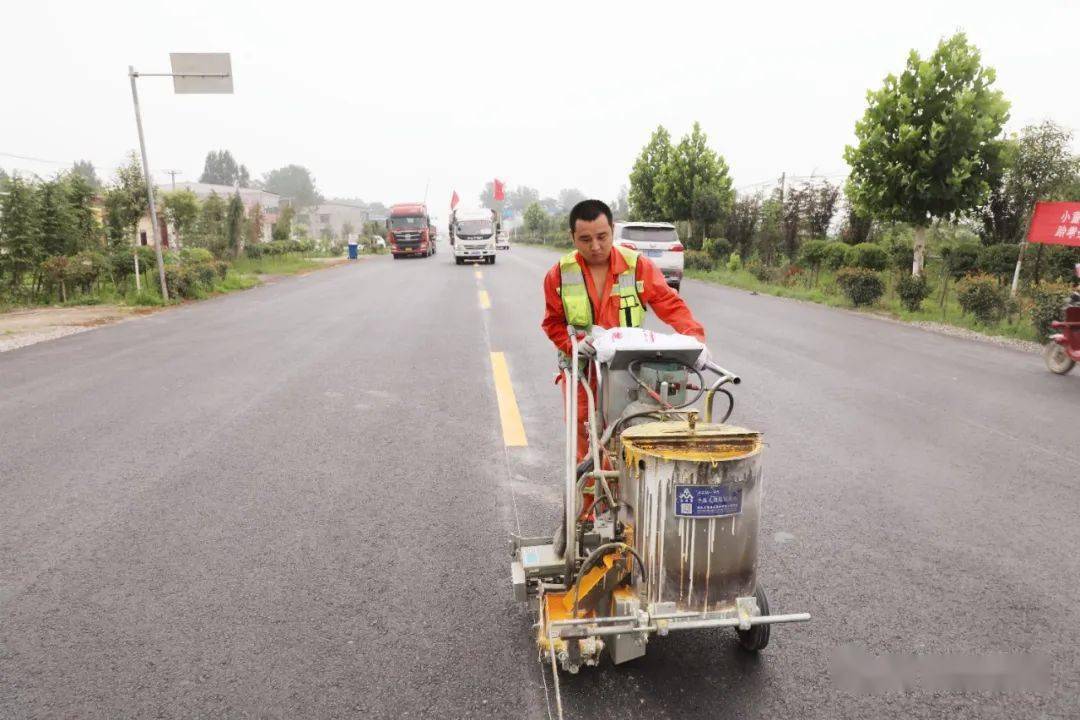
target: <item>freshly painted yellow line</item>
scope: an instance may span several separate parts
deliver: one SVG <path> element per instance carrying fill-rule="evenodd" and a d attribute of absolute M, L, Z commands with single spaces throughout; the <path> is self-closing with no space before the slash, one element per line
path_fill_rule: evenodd
<path fill-rule="evenodd" d="M 480 307 L 485 310 L 490 309 L 491 305 L 490 298 L 486 290 L 480 290 L 478 291 Z"/>
<path fill-rule="evenodd" d="M 525 432 L 513 389 L 504 353 L 500 352 L 491 352 L 491 361 L 504 440 L 504 444 L 508 447 L 522 447 L 527 446 L 527 442 Z"/>

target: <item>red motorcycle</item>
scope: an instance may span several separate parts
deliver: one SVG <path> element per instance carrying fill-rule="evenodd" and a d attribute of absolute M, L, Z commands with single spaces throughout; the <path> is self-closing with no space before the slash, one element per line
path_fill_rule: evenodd
<path fill-rule="evenodd" d="M 1053 372 L 1059 374 L 1067 374 L 1080 359 L 1080 292 L 1072 292 L 1069 303 L 1065 306 L 1064 321 L 1053 321 L 1050 326 L 1058 332 L 1052 335 L 1044 350 L 1044 358 L 1049 369 Z M 1076 276 L 1080 279 L 1080 263 L 1076 267 Z"/>

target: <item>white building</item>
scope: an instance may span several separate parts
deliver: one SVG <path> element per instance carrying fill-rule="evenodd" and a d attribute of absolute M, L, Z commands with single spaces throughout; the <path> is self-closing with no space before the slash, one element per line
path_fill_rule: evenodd
<path fill-rule="evenodd" d="M 277 219 L 281 203 L 281 196 L 264 190 L 252 188 L 238 188 L 232 186 L 193 182 L 177 182 L 175 190 L 188 190 L 197 196 L 201 202 L 215 193 L 227 203 L 234 193 L 239 193 L 245 208 L 245 213 L 250 214 L 254 206 L 259 205 L 263 220 L 261 242 L 271 242 L 273 226 Z M 160 199 L 163 190 L 159 189 L 156 194 L 163 247 L 171 247 L 171 240 L 176 231 L 166 222 Z M 151 224 L 148 214 L 140 220 L 136 237 L 139 244 L 152 246 Z"/>

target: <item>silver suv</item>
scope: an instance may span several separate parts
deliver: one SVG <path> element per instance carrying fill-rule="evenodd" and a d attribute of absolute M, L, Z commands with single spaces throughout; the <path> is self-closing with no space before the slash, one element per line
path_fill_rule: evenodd
<path fill-rule="evenodd" d="M 659 267 L 668 285 L 679 291 L 684 271 L 684 248 L 680 241 L 675 226 L 669 223 L 655 222 L 627 222 L 615 224 L 615 243 L 629 249 L 637 250 Z"/>

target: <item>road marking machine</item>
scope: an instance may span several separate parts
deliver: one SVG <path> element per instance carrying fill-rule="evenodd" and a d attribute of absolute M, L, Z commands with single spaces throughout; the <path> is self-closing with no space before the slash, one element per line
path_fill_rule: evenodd
<path fill-rule="evenodd" d="M 758 432 L 726 424 L 734 408 L 734 396 L 726 386 L 740 383 L 739 377 L 711 362 L 699 362 L 706 348 L 696 339 L 629 328 L 610 329 L 595 337 L 590 354 L 571 328 L 572 353 L 562 370 L 566 425 L 565 490 L 562 526 L 553 537 L 513 537 L 511 571 L 514 599 L 532 603 L 537 613 L 536 637 L 541 661 L 572 673 L 598 663 L 604 649 L 616 665 L 644 655 L 651 637 L 679 631 L 733 627 L 743 648 L 753 653 L 767 646 L 771 624 L 809 621 L 809 613 L 770 614 L 766 594 L 757 581 L 758 527 L 762 496 L 762 438 Z M 589 454 L 577 464 L 579 387 L 586 401 Z M 728 408 L 718 423 L 712 423 L 714 397 L 726 398 Z M 692 406 L 705 397 L 704 423 Z M 706 371 L 718 378 L 706 384 Z"/>

